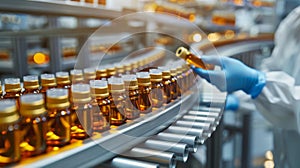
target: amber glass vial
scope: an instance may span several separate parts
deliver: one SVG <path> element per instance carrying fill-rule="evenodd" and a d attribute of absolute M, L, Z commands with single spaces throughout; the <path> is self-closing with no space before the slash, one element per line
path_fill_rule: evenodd
<path fill-rule="evenodd" d="M 5 166 L 11 163 L 13 163 L 19 161 L 21 157 L 20 154 L 20 150 L 19 146 L 20 142 L 19 123 L 19 116 L 17 111 L 16 102 L 12 100 L 1 100 L 0 103 L 0 167 Z"/>
<path fill-rule="evenodd" d="M 176 52 L 176 56 L 181 58 L 185 60 L 187 64 L 194 65 L 196 67 L 204 69 L 207 69 L 206 65 L 204 63 L 201 59 L 201 58 L 198 57 L 190 52 L 189 51 L 189 50 L 183 47 L 179 47 Z"/>
<path fill-rule="evenodd" d="M 172 67 L 171 69 L 170 67 L 171 81 L 171 94 L 172 100 L 176 100 L 178 96 L 178 90 L 177 92 L 178 86 L 177 73 L 176 69 Z"/>
<path fill-rule="evenodd" d="M 139 109 L 141 113 L 148 113 L 152 111 L 152 107 L 151 90 L 151 85 L 150 76 L 148 72 L 139 72 L 138 74 L 137 72 L 137 76 L 139 91 Z"/>
<path fill-rule="evenodd" d="M 93 134 L 93 130 L 92 123 L 93 125 L 92 116 L 93 118 L 92 111 L 92 105 L 90 104 L 91 100 L 90 93 L 90 86 L 87 84 L 73 84 L 71 87 L 71 93 L 72 97 L 71 102 L 72 102 L 71 107 L 71 134 L 71 138 L 78 139 L 84 139 L 88 137 Z"/>
<path fill-rule="evenodd" d="M 40 87 L 39 83 L 38 76 L 34 75 L 27 75 L 29 76 L 24 76 L 23 79 L 23 87 L 24 89 L 23 94 L 28 94 L 32 93 L 36 94 L 40 92 Z"/>
<path fill-rule="evenodd" d="M 57 84 L 56 85 L 56 80 L 54 74 L 41 74 L 41 87 L 40 91 L 45 97 L 46 99 L 46 93 L 48 89 L 51 89 L 56 88 Z"/>
<path fill-rule="evenodd" d="M 125 109 L 125 104 L 126 96 L 125 92 L 124 83 L 122 79 L 120 78 L 109 78 L 108 81 L 108 86 L 110 94 L 109 98 L 111 102 L 110 122 L 111 125 L 115 125 L 118 126 L 123 124 L 126 122 Z"/>
<path fill-rule="evenodd" d="M 22 94 L 22 89 L 20 83 L 20 79 L 18 78 L 8 78 L 4 80 L 5 82 L 5 91 L 6 93 L 2 96 L 6 99 L 15 99 L 17 103 L 17 105 L 16 103 L 18 110 L 20 106 L 20 100 L 19 98 Z"/>
<path fill-rule="evenodd" d="M 158 69 L 150 69 L 149 72 L 150 72 L 151 88 L 151 94 L 152 104 L 153 108 L 158 108 L 163 107 L 161 106 L 165 103 L 164 100 L 164 86 L 162 82 L 162 71 Z"/>
<path fill-rule="evenodd" d="M 122 77 L 124 81 L 126 93 L 126 97 L 125 112 L 126 118 L 131 120 L 134 119 L 138 118 L 140 116 L 139 105 L 139 95 L 138 84 L 137 80 L 136 75 L 123 75 Z"/>
<path fill-rule="evenodd" d="M 70 105 L 68 95 L 68 90 L 66 89 L 56 89 L 58 88 L 54 89 L 47 90 L 47 105 L 48 119 L 47 117 L 48 122 L 47 143 L 47 145 L 52 146 L 63 146 L 69 143 L 71 139 L 71 119 L 70 114 L 71 114 L 69 109 Z"/>
<path fill-rule="evenodd" d="M 91 80 L 95 80 L 96 78 L 96 72 L 94 68 L 86 68 L 83 70 L 84 74 L 84 83 L 89 84 L 90 79 Z"/>
<path fill-rule="evenodd" d="M 73 84 L 84 83 L 84 78 L 82 70 L 78 69 L 72 69 L 74 70 L 70 70 L 70 75 L 71 83 Z"/>
<path fill-rule="evenodd" d="M 21 98 L 20 114 L 21 114 L 20 130 L 22 135 L 21 140 L 20 146 L 21 152 L 22 157 L 28 157 L 40 154 L 45 152 L 46 150 L 46 145 L 47 123 L 47 113 L 44 104 L 43 94 L 28 94 L 26 95 L 22 95 Z"/>
<path fill-rule="evenodd" d="M 100 80 L 104 78 L 107 78 L 107 71 L 106 67 L 98 67 L 96 71 L 96 80 Z"/>
<path fill-rule="evenodd" d="M 164 102 L 169 103 L 170 103 L 172 99 L 171 90 L 172 83 L 171 82 L 171 75 L 169 70 L 165 67 L 159 67 L 159 68 L 162 72 L 162 76 L 163 80 L 162 82 L 164 86 Z"/>
<path fill-rule="evenodd" d="M 95 80 L 91 80 L 90 82 L 90 86 L 92 101 L 91 100 L 93 119 L 93 131 L 96 132 L 103 132 L 110 129 L 109 119 L 110 117 L 110 112 L 111 102 L 109 99 L 109 95 L 107 81 Z"/>

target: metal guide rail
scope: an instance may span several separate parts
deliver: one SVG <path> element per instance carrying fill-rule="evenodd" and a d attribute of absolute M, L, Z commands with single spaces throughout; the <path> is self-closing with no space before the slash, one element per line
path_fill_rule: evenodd
<path fill-rule="evenodd" d="M 145 115 L 135 120 L 127 122 L 126 124 L 97 135 L 83 141 L 78 141 L 62 148 L 57 151 L 53 151 L 43 155 L 26 159 L 17 164 L 11 166 L 20 167 L 61 167 L 65 166 L 70 167 L 88 167 L 98 165 L 114 157 L 131 149 L 131 152 L 136 153 L 144 153 L 144 146 L 135 147 L 146 140 L 146 146 L 150 145 L 154 147 L 153 154 L 161 147 L 169 146 L 169 142 L 161 142 L 165 139 L 173 141 L 175 145 L 178 139 L 181 143 L 177 144 L 171 151 L 182 151 L 182 154 L 179 153 L 171 157 L 175 160 L 186 160 L 188 152 L 195 152 L 199 143 L 202 143 L 212 132 L 216 126 L 215 121 L 219 121 L 222 109 L 202 107 L 196 111 L 187 111 L 199 102 L 199 96 L 195 92 L 198 86 L 192 88 L 178 99 L 156 111 Z M 190 116 L 195 116 L 197 120 L 193 120 L 192 118 L 187 118 Z M 156 156 L 154 154 L 153 159 L 155 160 Z M 182 143 L 187 143 L 186 146 Z M 160 151 L 156 154 L 159 155 Z"/>

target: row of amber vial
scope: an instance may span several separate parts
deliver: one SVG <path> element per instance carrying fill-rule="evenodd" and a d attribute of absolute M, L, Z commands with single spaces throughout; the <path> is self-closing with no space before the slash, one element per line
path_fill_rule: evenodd
<path fill-rule="evenodd" d="M 81 70 L 71 70 L 71 78 L 67 72 L 57 72 L 55 78 L 54 74 L 43 74 L 40 76 L 41 80 L 41 88 L 37 76 L 24 76 L 22 89 L 20 79 L 16 78 L 11 78 L 5 79 L 4 89 L 6 93 L 2 94 L 2 86 L 0 90 L 3 100 L 0 101 L 0 127 L 1 131 L 0 146 L 0 165 L 6 165 L 18 161 L 22 158 L 25 158 L 41 154 L 46 152 L 48 147 L 57 148 L 68 144 L 77 139 L 85 139 L 98 132 L 102 132 L 108 130 L 113 126 L 118 126 L 123 124 L 127 121 L 137 118 L 142 114 L 161 109 L 166 105 L 179 97 L 192 86 L 193 74 L 191 70 L 186 65 L 165 67 L 159 67 L 156 69 L 151 69 L 147 72 L 138 72 L 135 74 L 124 74 L 119 77 L 114 76 L 107 79 L 97 80 L 91 79 L 87 81 Z"/>

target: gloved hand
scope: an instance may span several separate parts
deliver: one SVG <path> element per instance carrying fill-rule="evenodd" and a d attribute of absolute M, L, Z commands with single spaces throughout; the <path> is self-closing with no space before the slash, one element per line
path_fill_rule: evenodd
<path fill-rule="evenodd" d="M 228 94 L 226 100 L 225 106 L 225 110 L 229 110 L 236 111 L 239 107 L 239 99 L 233 94 Z"/>
<path fill-rule="evenodd" d="M 207 64 L 211 64 L 220 66 L 222 70 L 206 70 L 199 68 L 192 67 L 195 73 L 204 78 L 209 82 L 216 86 L 219 90 L 224 91 L 231 93 L 238 90 L 242 90 L 246 93 L 251 95 L 253 98 L 257 97 L 260 93 L 265 84 L 265 75 L 261 72 L 251 68 L 247 66 L 238 60 L 231 58 L 227 57 L 209 56 L 202 56 L 201 59 Z"/>

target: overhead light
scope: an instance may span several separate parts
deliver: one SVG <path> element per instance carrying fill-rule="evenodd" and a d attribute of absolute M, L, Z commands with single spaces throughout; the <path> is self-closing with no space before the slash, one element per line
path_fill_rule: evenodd
<path fill-rule="evenodd" d="M 192 38 L 193 38 L 193 41 L 195 42 L 199 42 L 203 39 L 202 38 L 201 34 L 197 33 L 195 33 Z"/>
<path fill-rule="evenodd" d="M 219 33 L 210 33 L 209 35 L 208 33 L 208 37 L 207 35 L 208 40 L 213 42 L 219 40 L 221 38 L 221 34 Z"/>
<path fill-rule="evenodd" d="M 43 64 L 47 62 L 47 57 L 44 53 L 38 52 L 34 54 L 33 59 L 34 63 L 39 64 Z"/>

